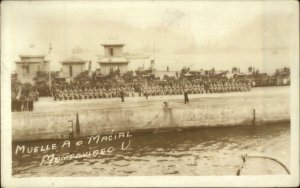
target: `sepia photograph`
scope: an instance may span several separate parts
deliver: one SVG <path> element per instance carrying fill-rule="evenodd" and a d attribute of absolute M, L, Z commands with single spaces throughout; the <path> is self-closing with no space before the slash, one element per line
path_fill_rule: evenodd
<path fill-rule="evenodd" d="M 227 186 L 299 186 L 299 6 L 297 1 L 266 0 L 256 1 L 200 1 L 2 1 L 1 6 L 1 168 L 3 187 L 31 186 L 35 187 L 80 186 Z"/>

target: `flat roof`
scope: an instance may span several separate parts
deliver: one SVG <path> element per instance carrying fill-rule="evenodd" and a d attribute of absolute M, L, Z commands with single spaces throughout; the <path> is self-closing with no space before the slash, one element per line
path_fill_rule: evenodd
<path fill-rule="evenodd" d="M 104 47 L 117 46 L 125 46 L 125 44 L 117 43 L 106 43 L 104 44 L 100 44 Z"/>
<path fill-rule="evenodd" d="M 40 63 L 44 63 L 42 62 L 46 63 L 49 63 L 49 61 L 43 60 L 39 61 L 34 60 L 30 61 L 15 61 L 16 64 L 29 64 Z"/>
<path fill-rule="evenodd" d="M 82 64 L 86 64 L 86 62 L 59 62 L 64 65 L 68 64 L 69 65 Z"/>
<path fill-rule="evenodd" d="M 128 59 L 127 59 L 123 57 L 108 57 L 100 59 L 97 63 L 128 63 Z"/>
<path fill-rule="evenodd" d="M 86 60 L 83 60 L 77 57 L 73 57 L 75 56 L 72 57 L 60 62 L 60 63 L 65 64 L 83 64 L 87 62 Z"/>
<path fill-rule="evenodd" d="M 103 64 L 128 64 L 128 62 L 98 62 L 96 63 Z"/>
<path fill-rule="evenodd" d="M 19 55 L 20 58 L 43 58 L 47 55 Z"/>

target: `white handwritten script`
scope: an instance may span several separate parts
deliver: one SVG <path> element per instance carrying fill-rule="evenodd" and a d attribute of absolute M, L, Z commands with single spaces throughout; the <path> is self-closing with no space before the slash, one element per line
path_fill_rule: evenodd
<path fill-rule="evenodd" d="M 90 158 L 110 154 L 117 150 L 122 151 L 130 149 L 132 135 L 128 132 L 120 132 L 115 134 L 103 135 L 98 135 L 83 137 L 78 139 L 68 140 L 61 140 L 54 143 L 44 142 L 45 144 L 41 143 L 37 144 L 18 144 L 13 148 L 15 156 L 30 155 L 39 154 L 43 154 L 40 161 L 39 165 L 48 165 L 59 164 L 72 160 L 86 158 Z"/>

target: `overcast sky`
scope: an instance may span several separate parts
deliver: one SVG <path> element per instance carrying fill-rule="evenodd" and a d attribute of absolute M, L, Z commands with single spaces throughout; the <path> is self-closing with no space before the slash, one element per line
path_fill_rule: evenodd
<path fill-rule="evenodd" d="M 196 70 L 202 68 L 229 69 L 234 66 L 240 67 L 245 72 L 248 66 L 256 66 L 263 72 L 273 72 L 275 68 L 288 67 L 293 63 L 293 41 L 298 38 L 297 12 L 298 6 L 296 1 L 191 1 L 187 2 L 177 1 L 149 1 L 139 2 L 135 1 L 125 2 L 97 2 L 93 1 L 89 2 L 34 1 L 22 2 L 11 1 L 2 3 L 2 61 L 9 64 L 8 68 L 15 69 L 14 61 L 19 60 L 19 54 L 45 54 L 51 61 L 51 70 L 60 70 L 59 62 L 70 57 L 74 48 L 81 49 L 77 51 L 76 56 L 93 62 L 93 69 L 100 67 L 97 63 L 98 55 L 103 55 L 102 43 L 113 40 L 125 43 L 124 51 L 133 54 L 145 54 L 155 59 L 155 65 L 157 69 L 165 70 L 168 65 L 171 70 L 180 70 L 184 65 Z M 51 42 L 52 49 L 51 54 L 47 53 Z M 34 44 L 34 48 L 29 47 Z"/>

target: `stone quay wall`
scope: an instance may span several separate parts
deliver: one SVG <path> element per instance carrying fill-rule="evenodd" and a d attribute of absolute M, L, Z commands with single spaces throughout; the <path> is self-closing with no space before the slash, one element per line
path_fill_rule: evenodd
<path fill-rule="evenodd" d="M 164 98 L 158 98 L 138 100 L 128 99 L 125 103 L 117 102 L 110 103 L 101 101 L 101 99 L 90 102 L 83 101 L 75 103 L 70 102 L 66 103 L 53 102 L 46 105 L 45 111 L 23 112 L 17 112 L 12 114 L 12 135 L 13 141 L 41 140 L 46 139 L 66 139 L 70 137 L 70 132 L 76 130 L 76 122 L 78 122 L 80 133 L 74 136 L 84 136 L 100 134 L 105 134 L 122 131 L 142 131 L 179 130 L 187 128 L 226 126 L 234 126 L 253 125 L 258 126 L 265 123 L 271 122 L 290 121 L 290 106 L 289 87 L 280 87 L 280 89 L 268 88 L 260 90 L 253 89 L 251 92 L 240 93 L 220 94 L 213 94 L 197 96 L 190 95 L 190 104 L 183 104 L 183 96 Z M 164 106 L 163 101 L 168 101 L 168 107 Z M 51 108 L 50 104 L 54 106 L 52 109 L 60 109 L 58 110 L 46 110 Z M 78 113 L 78 121 L 75 120 Z M 84 105 L 88 106 L 85 109 Z"/>

